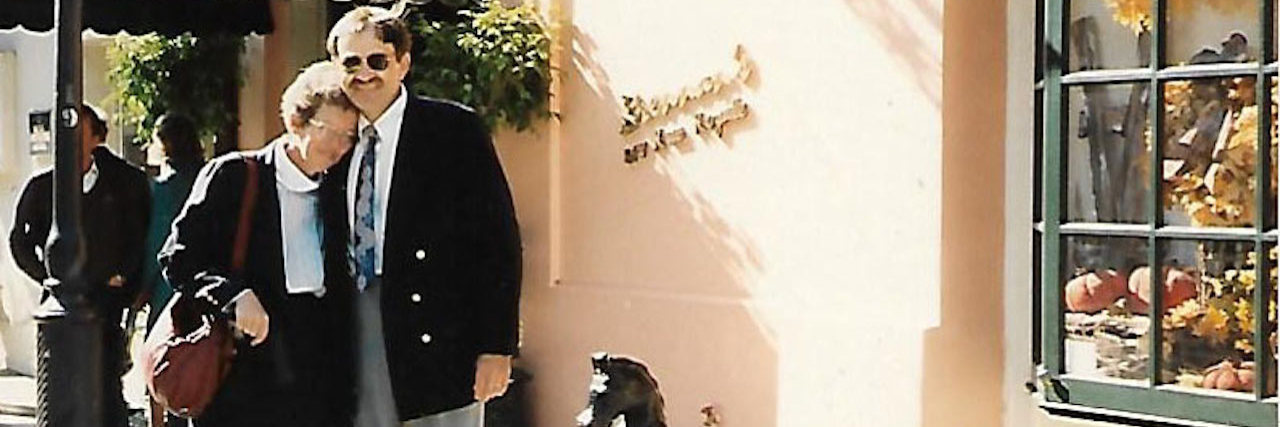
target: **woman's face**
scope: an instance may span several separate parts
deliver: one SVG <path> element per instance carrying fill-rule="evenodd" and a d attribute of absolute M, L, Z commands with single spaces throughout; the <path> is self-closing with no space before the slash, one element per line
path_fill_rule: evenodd
<path fill-rule="evenodd" d="M 320 106 L 314 117 L 304 124 L 299 133 L 299 138 L 303 143 L 301 149 L 304 165 L 301 165 L 305 172 L 312 174 L 324 171 L 336 164 L 355 143 L 358 112 L 327 104 Z"/>
<path fill-rule="evenodd" d="M 146 159 L 145 161 L 148 166 L 162 166 L 167 158 L 167 154 L 165 150 L 161 139 L 158 134 L 153 134 L 151 143 L 146 146 Z"/>

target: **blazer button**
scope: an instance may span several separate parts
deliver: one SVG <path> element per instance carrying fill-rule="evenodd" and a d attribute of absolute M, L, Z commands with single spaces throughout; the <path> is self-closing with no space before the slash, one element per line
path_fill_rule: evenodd
<path fill-rule="evenodd" d="M 429 334 L 424 334 L 426 333 L 422 334 L 420 338 L 423 344 L 427 344 L 431 342 L 432 338 Z"/>
<path fill-rule="evenodd" d="M 424 249 L 420 249 L 415 252 L 415 255 L 416 259 L 421 260 L 425 260 L 427 254 L 425 250 Z"/>
<path fill-rule="evenodd" d="M 420 294 L 416 293 L 413 293 L 410 297 L 411 301 L 415 303 L 419 303 L 422 299 Z"/>

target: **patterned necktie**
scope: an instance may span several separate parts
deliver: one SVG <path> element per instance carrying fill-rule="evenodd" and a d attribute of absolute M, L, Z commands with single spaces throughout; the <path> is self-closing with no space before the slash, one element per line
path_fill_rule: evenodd
<path fill-rule="evenodd" d="M 363 291 L 375 275 L 375 245 L 376 239 L 374 219 L 374 206 L 376 153 L 375 148 L 380 139 L 374 126 L 368 125 L 362 133 L 362 138 L 368 142 L 361 157 L 359 173 L 356 184 L 355 203 L 354 233 L 352 241 L 352 260 L 358 288 Z"/>

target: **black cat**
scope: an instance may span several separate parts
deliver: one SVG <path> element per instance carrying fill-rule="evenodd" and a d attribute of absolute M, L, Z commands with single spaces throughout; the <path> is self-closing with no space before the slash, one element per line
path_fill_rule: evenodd
<path fill-rule="evenodd" d="M 593 374 L 589 392 L 588 405 L 576 418 L 578 427 L 611 427 L 618 418 L 624 419 L 626 427 L 667 427 L 665 413 L 665 405 L 656 380 L 643 362 L 623 356 L 615 356 L 601 352 L 592 355 Z"/>

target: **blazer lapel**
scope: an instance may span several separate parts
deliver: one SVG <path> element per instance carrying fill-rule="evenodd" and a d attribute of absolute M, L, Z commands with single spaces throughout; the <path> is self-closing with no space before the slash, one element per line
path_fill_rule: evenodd
<path fill-rule="evenodd" d="M 388 195 L 383 253 L 384 275 L 389 267 L 395 269 L 395 256 L 404 245 L 402 239 L 409 236 L 398 230 L 408 230 L 409 223 L 429 220 L 430 203 L 434 200 L 421 192 L 423 184 L 432 185 L 429 177 L 434 171 L 431 149 L 438 141 L 434 124 L 428 117 L 421 100 L 410 96 L 406 104 L 394 161 L 390 190 Z"/>
<path fill-rule="evenodd" d="M 278 296 L 286 295 L 284 261 L 281 226 L 281 211 L 276 184 L 276 169 L 279 161 L 289 161 L 277 157 L 273 145 L 283 143 L 280 139 L 277 139 L 249 157 L 259 162 L 257 205 L 254 223 L 259 226 L 255 232 L 258 241 L 256 247 L 262 250 L 259 254 L 263 263 L 261 267 L 267 269 L 265 277 L 272 278 L 274 291 L 278 292 Z"/>

